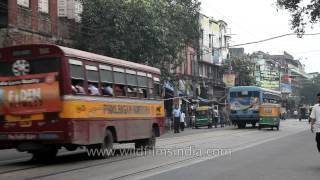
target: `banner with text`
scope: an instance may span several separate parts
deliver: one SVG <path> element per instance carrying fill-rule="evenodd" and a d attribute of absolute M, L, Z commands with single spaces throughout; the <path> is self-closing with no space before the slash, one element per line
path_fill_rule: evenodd
<path fill-rule="evenodd" d="M 62 105 L 60 98 L 59 84 L 56 78 L 58 73 L 46 73 L 44 74 L 26 75 L 14 77 L 0 77 L 0 114 L 10 114 L 15 115 L 32 114 L 48 112 L 56 112 L 61 111 Z"/>

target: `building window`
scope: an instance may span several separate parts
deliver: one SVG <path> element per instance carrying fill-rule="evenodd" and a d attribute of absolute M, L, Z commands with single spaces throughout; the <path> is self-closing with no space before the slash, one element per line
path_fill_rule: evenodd
<path fill-rule="evenodd" d="M 17 4 L 20 6 L 28 8 L 30 8 L 30 0 L 17 0 Z"/>
<path fill-rule="evenodd" d="M 47 0 L 38 0 L 38 8 L 40 12 L 48 14 L 49 12 L 49 1 Z"/>
<path fill-rule="evenodd" d="M 81 15 L 83 11 L 83 7 L 82 3 L 78 0 L 76 0 L 75 3 L 75 20 L 76 22 L 80 22 L 81 20 Z"/>

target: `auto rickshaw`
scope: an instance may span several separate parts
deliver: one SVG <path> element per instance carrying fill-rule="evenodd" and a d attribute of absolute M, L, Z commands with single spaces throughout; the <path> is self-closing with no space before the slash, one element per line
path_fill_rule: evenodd
<path fill-rule="evenodd" d="M 280 120 L 281 108 L 279 104 L 263 103 L 265 104 L 261 104 L 259 108 L 259 124 L 258 128 L 259 130 L 262 128 L 267 127 L 271 127 L 272 129 L 272 131 L 275 126 L 277 130 L 279 130 L 280 122 Z"/>
<path fill-rule="evenodd" d="M 212 128 L 212 109 L 208 106 L 201 106 L 196 109 L 195 114 L 194 127 L 196 128 L 206 126 L 209 128 Z"/>

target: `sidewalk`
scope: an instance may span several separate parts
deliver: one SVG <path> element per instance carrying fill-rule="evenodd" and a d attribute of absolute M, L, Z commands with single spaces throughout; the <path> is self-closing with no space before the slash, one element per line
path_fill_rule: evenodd
<path fill-rule="evenodd" d="M 237 129 L 236 127 L 232 126 L 226 126 L 223 128 L 220 127 L 220 126 L 217 128 L 212 127 L 214 128 L 209 129 L 206 127 L 201 127 L 197 129 L 187 128 L 184 129 L 184 131 L 180 131 L 180 133 L 174 133 L 173 129 L 169 130 L 170 129 L 166 129 L 166 131 L 161 137 L 160 135 L 160 139 L 164 138 L 177 137 L 189 135 L 201 133 L 208 132 L 219 131 L 229 129 L 227 130 L 233 129 Z"/>

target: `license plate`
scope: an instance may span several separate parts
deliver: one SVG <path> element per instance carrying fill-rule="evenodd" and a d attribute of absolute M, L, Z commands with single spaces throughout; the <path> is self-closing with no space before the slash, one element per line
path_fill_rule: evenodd
<path fill-rule="evenodd" d="M 33 114 L 31 115 L 6 115 L 5 117 L 6 121 L 11 122 L 15 122 L 20 121 L 18 122 L 25 121 L 41 120 L 45 119 L 44 118 L 44 115 L 42 114 Z"/>
<path fill-rule="evenodd" d="M 9 140 L 32 140 L 37 138 L 37 135 L 35 134 L 28 134 L 20 133 L 18 134 L 9 134 L 8 137 Z"/>

